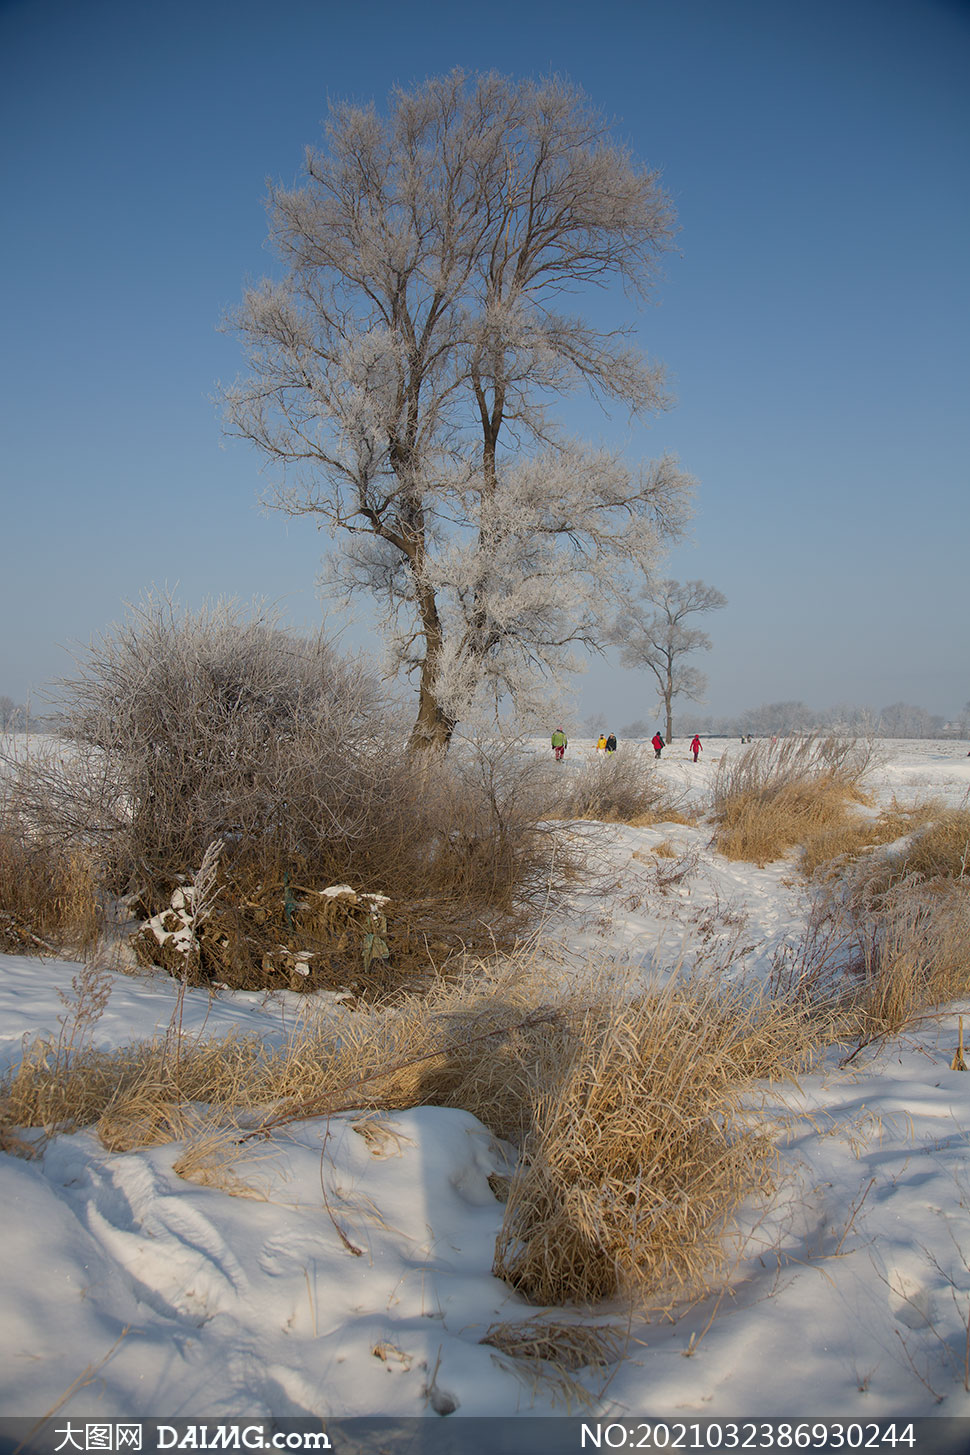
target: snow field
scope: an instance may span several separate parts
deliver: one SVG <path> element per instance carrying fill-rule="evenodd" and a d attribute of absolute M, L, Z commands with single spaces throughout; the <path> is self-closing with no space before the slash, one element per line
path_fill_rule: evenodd
<path fill-rule="evenodd" d="M 503 1211 L 488 1176 L 508 1174 L 512 1152 L 466 1112 L 427 1107 L 377 1116 L 355 1113 L 295 1123 L 247 1146 L 232 1168 L 244 1188 L 197 1184 L 176 1174 L 182 1143 L 110 1154 L 91 1132 L 53 1138 L 37 1162 L 0 1152 L 0 1195 L 5 1213 L 0 1327 L 0 1414 L 97 1416 L 472 1415 L 565 1413 L 563 1382 L 520 1366 L 480 1342 L 492 1324 L 536 1317 L 624 1325 L 627 1352 L 614 1370 L 575 1372 L 572 1387 L 602 1417 L 970 1416 L 967 1363 L 970 1316 L 970 1076 L 950 1069 L 961 1011 L 970 1017 L 970 1002 L 951 1007 L 841 1068 L 837 1051 L 801 1082 L 762 1088 L 779 1154 L 775 1197 L 745 1206 L 726 1283 L 675 1320 L 649 1323 L 616 1307 L 536 1311 L 490 1273 Z M 642 829 L 582 826 L 616 887 L 577 895 L 571 916 L 547 931 L 577 961 L 596 954 L 651 971 L 728 948 L 739 970 L 764 975 L 780 947 L 798 943 L 808 899 L 791 864 L 730 864 L 711 851 L 709 827 L 668 824 Z M 0 956 L 0 1066 L 15 1064 L 25 1037 L 58 1035 L 76 964 Z M 882 744 L 871 780 L 879 800 L 921 794 L 959 805 L 970 787 L 968 744 Z M 181 1024 L 185 1036 L 254 1030 L 278 1045 L 298 1024 L 298 996 L 198 992 L 185 996 Z M 92 1029 L 93 1044 L 108 1048 L 166 1032 L 176 1008 L 176 987 L 166 976 L 112 974 L 109 1004 Z M 712 739 L 697 767 L 668 748 L 658 770 L 700 802 L 718 755 L 735 747 Z M 652 852 L 665 841 L 694 867 L 661 890 L 658 877 L 679 861 Z"/>

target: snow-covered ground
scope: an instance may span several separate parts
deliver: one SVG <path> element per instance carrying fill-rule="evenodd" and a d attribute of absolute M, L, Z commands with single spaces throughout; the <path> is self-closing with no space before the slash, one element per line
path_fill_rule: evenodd
<path fill-rule="evenodd" d="M 245 1198 L 183 1180 L 172 1170 L 181 1146 L 111 1154 L 91 1132 L 54 1138 L 34 1162 L 0 1153 L 3 1223 L 0 1304 L 0 1415 L 129 1417 L 565 1414 L 562 1382 L 535 1376 L 480 1342 L 491 1324 L 529 1319 L 537 1312 L 489 1272 L 503 1212 L 487 1177 L 507 1171 L 507 1151 L 468 1113 L 427 1107 L 384 1116 L 363 1135 L 359 1116 L 290 1125 L 235 1167 L 258 1195 Z M 959 1014 L 969 1003 L 952 1007 L 840 1070 L 835 1052 L 821 1071 L 773 1098 L 789 1129 L 779 1137 L 782 1175 L 772 1202 L 749 1209 L 727 1285 L 671 1323 L 633 1320 L 620 1365 L 574 1375 L 596 1414 L 610 1418 L 970 1416 L 970 1076 L 951 1070 Z M 712 852 L 708 827 L 602 828 L 591 847 L 614 876 L 610 895 L 592 895 L 558 932 L 566 948 L 641 964 L 673 964 L 717 935 L 733 943 L 738 962 L 757 974 L 803 927 L 807 899 L 792 866 L 731 864 Z M 58 1032 L 77 964 L 0 956 L 0 1069 L 17 1062 L 24 1039 Z M 870 782 L 878 798 L 965 800 L 970 787 L 968 742 L 881 742 Z M 166 1031 L 176 1008 L 176 987 L 165 975 L 118 975 L 92 1035 L 96 1045 L 115 1046 Z M 299 1011 L 294 996 L 189 992 L 182 1032 L 218 1035 L 235 1026 L 278 1041 L 290 1033 Z M 694 766 L 683 741 L 667 748 L 659 770 L 699 805 L 719 757 L 741 745 L 714 739 Z M 571 1310 L 570 1319 L 617 1322 L 617 1309 Z M 650 852 L 666 839 L 680 859 Z M 566 765 L 592 749 L 574 742 Z M 689 871 L 663 884 L 665 865 Z"/>

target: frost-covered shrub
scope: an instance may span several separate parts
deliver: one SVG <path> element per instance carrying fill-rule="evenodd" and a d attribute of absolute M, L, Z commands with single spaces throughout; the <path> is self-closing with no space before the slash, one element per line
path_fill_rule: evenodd
<path fill-rule="evenodd" d="M 47 753 L 14 766 L 13 795 L 19 822 L 32 840 L 85 851 L 98 866 L 102 884 L 143 920 L 167 916 L 164 935 L 177 934 L 179 913 L 196 914 L 194 906 L 172 902 L 193 880 L 210 846 L 220 843 L 217 911 L 204 936 L 210 951 L 189 972 L 235 985 L 278 984 L 277 950 L 313 952 L 311 979 L 347 983 L 347 966 L 330 933 L 301 919 L 296 901 L 335 883 L 389 895 L 396 905 L 389 932 L 392 964 L 382 986 L 409 965 L 426 974 L 452 951 L 490 938 L 548 896 L 549 834 L 539 829 L 540 805 L 524 786 L 529 769 L 502 745 L 464 746 L 446 759 L 426 754 L 408 758 L 406 728 L 370 671 L 338 654 L 325 640 L 296 638 L 268 616 L 247 617 L 227 604 L 183 615 L 168 602 L 150 600 L 80 656 L 78 677 L 66 684 L 61 736 Z M 159 962 L 177 973 L 187 964 L 175 941 L 165 938 Z M 355 977 L 362 956 L 353 951 Z"/>
<path fill-rule="evenodd" d="M 48 835 L 81 842 L 96 850 L 116 890 L 139 890 L 152 912 L 167 906 L 172 891 L 217 839 L 275 856 L 315 858 L 329 845 L 350 841 L 367 832 L 370 812 L 387 794 L 396 752 L 393 714 L 373 675 L 341 656 L 324 638 L 304 639 L 283 630 L 271 614 L 248 616 L 227 603 L 183 615 L 169 601 L 149 599 L 79 656 L 79 676 L 63 684 L 65 705 L 59 732 L 72 748 L 18 776 L 19 801 L 26 818 Z"/>

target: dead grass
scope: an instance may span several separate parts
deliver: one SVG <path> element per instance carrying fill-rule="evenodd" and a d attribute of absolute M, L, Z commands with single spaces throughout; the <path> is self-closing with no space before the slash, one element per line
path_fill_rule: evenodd
<path fill-rule="evenodd" d="M 85 954 L 97 943 L 103 920 L 99 899 L 95 866 L 89 854 L 79 849 L 68 850 L 51 843 L 33 842 L 10 814 L 0 816 L 0 951 L 25 954 Z"/>
<path fill-rule="evenodd" d="M 859 1038 L 868 1041 L 894 1033 L 930 1009 L 970 995 L 970 893 L 965 883 L 951 880 L 929 884 L 907 879 L 886 892 L 866 928 L 861 967 L 861 984 L 855 997 L 855 1008 L 860 1020 Z"/>
<path fill-rule="evenodd" d="M 580 1324 L 546 1317 L 492 1325 L 481 1342 L 513 1358 L 544 1362 L 556 1369 L 571 1372 L 590 1367 L 601 1369 L 620 1359 L 626 1340 L 624 1327 L 619 1325 Z"/>
<path fill-rule="evenodd" d="M 937 1007 L 970 995 L 970 810 L 951 809 L 937 802 L 906 810 L 895 803 L 856 835 L 853 844 L 836 857 L 820 860 L 815 870 L 816 902 L 799 956 L 778 968 L 777 988 L 786 994 L 817 1002 L 839 998 L 853 1020 L 857 1048 L 896 1032 Z"/>
<path fill-rule="evenodd" d="M 49 1038 L 34 1041 L 0 1086 L 0 1126 L 40 1128 L 49 1135 L 95 1125 L 109 1150 L 123 1151 L 180 1139 L 188 1127 L 187 1108 L 193 1103 L 211 1103 L 214 1109 L 229 1111 L 248 1103 L 275 1056 L 255 1037 L 229 1036 L 214 1040 L 200 1040 L 181 1047 L 174 1037 L 138 1043 L 110 1052 L 84 1045 L 76 1049 Z"/>
<path fill-rule="evenodd" d="M 252 1148 L 245 1150 L 241 1148 L 238 1129 L 223 1127 L 217 1127 L 207 1130 L 203 1128 L 194 1136 L 189 1138 L 181 1155 L 172 1163 L 173 1171 L 183 1179 L 204 1186 L 213 1187 L 232 1196 L 262 1201 L 268 1200 L 268 1190 L 257 1181 L 250 1181 L 240 1176 L 238 1168 L 241 1161 L 248 1166 L 259 1160 Z"/>
<path fill-rule="evenodd" d="M 858 886 L 870 897 L 886 891 L 905 880 L 923 884 L 959 882 L 970 889 L 970 809 L 926 805 L 909 826 L 915 829 L 902 847 L 888 854 L 880 861 L 872 861 Z"/>
<path fill-rule="evenodd" d="M 853 741 L 810 737 L 783 739 L 779 743 L 758 742 L 737 757 L 721 757 L 712 790 L 716 848 L 728 858 L 766 865 L 811 840 L 844 834 L 853 820 L 852 806 L 867 801 L 861 787 L 870 756 L 866 747 Z"/>
<path fill-rule="evenodd" d="M 865 817 L 849 814 L 840 822 L 822 829 L 807 838 L 802 850 L 801 867 L 807 876 L 820 875 L 831 878 L 844 874 L 851 862 L 870 849 L 890 844 L 937 819 L 945 811 L 941 804 L 930 802 L 904 807 L 895 800 L 875 817 Z"/>
<path fill-rule="evenodd" d="M 767 1132 L 744 1102 L 755 1080 L 793 1074 L 810 1060 L 822 1028 L 789 1004 L 725 984 L 721 976 L 676 977 L 663 989 L 631 999 L 617 993 L 589 1006 L 560 1050 L 557 1073 L 542 1076 L 531 1131 L 510 1188 L 505 1221 L 497 1245 L 495 1272 L 536 1304 L 588 1303 L 625 1294 L 653 1306 L 666 1306 L 707 1282 L 725 1258 L 723 1234 L 734 1212 L 747 1197 L 770 1190 L 775 1152 Z"/>

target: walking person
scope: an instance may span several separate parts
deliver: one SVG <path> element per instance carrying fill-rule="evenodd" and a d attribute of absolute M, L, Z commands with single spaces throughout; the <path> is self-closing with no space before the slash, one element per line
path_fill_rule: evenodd
<path fill-rule="evenodd" d="M 562 728 L 558 728 L 552 733 L 551 742 L 556 762 L 562 762 L 568 743 L 566 735 Z"/>
<path fill-rule="evenodd" d="M 651 741 L 655 751 L 655 758 L 660 760 L 662 751 L 665 745 L 664 739 L 658 729 Z"/>
<path fill-rule="evenodd" d="M 617 740 L 614 734 L 611 733 L 607 738 L 605 748 L 607 755 L 611 755 L 615 753 L 617 748 Z"/>
<path fill-rule="evenodd" d="M 702 745 L 698 735 L 695 734 L 690 744 L 690 750 L 693 755 L 693 760 L 696 764 L 698 760 L 698 756 L 702 749 Z"/>
<path fill-rule="evenodd" d="M 607 740 L 606 735 L 601 733 L 596 744 L 596 752 L 605 754 L 607 747 Z"/>

